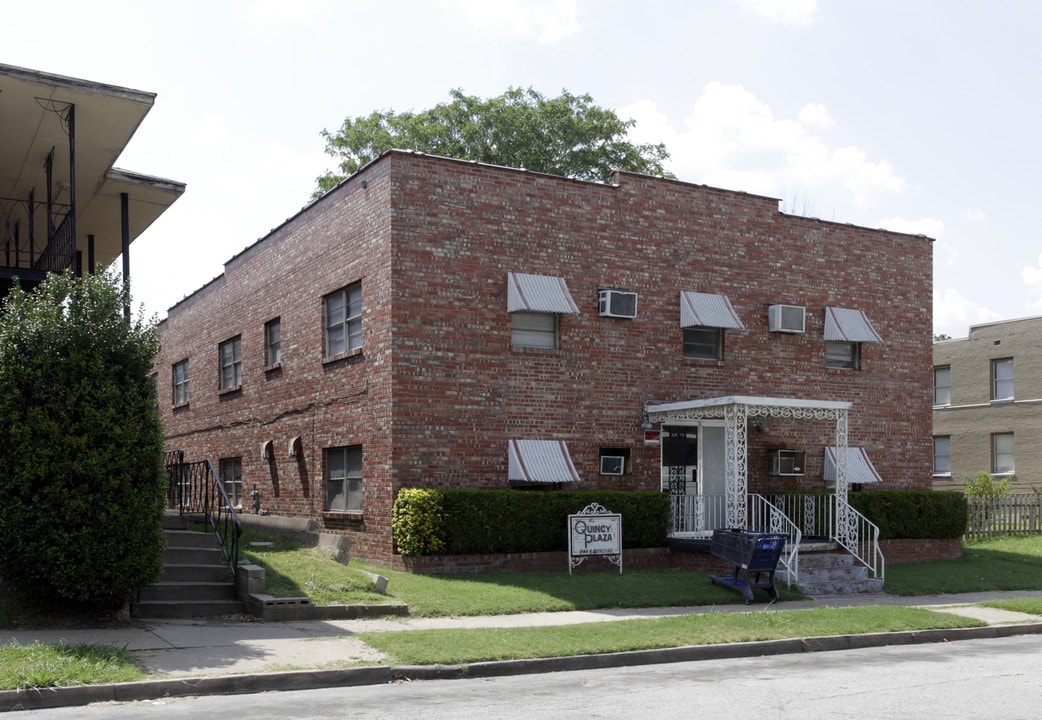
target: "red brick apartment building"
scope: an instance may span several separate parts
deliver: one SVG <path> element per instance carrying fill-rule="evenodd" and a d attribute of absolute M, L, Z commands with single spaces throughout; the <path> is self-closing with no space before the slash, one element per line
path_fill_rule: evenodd
<path fill-rule="evenodd" d="M 666 490 L 680 497 L 745 494 L 826 487 L 828 473 L 890 489 L 929 489 L 931 482 L 931 242 L 928 238 L 785 215 L 772 198 L 626 173 L 602 184 L 391 150 L 230 260 L 223 274 L 173 307 L 160 327 L 162 346 L 156 370 L 168 450 L 184 449 L 188 460 L 212 459 L 234 501 L 249 509 L 254 485 L 267 514 L 314 518 L 324 530 L 348 535 L 355 555 L 375 562 L 392 562 L 391 512 L 396 492 L 407 487 L 502 488 L 528 483 L 572 483 L 566 487 Z"/>

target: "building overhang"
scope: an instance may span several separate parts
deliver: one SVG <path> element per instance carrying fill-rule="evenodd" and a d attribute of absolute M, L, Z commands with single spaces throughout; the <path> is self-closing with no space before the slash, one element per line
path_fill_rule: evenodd
<path fill-rule="evenodd" d="M 656 422 L 685 419 L 723 418 L 727 408 L 743 407 L 747 417 L 779 417 L 788 415 L 796 419 L 835 419 L 838 414 L 847 412 L 852 406 L 851 402 L 753 396 L 722 396 L 716 397 L 668 403 L 649 404 L 646 409 L 649 421 Z"/>

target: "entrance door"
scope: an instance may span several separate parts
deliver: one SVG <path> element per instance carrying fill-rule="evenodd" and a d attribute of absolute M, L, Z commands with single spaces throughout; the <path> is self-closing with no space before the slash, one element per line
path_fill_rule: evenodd
<path fill-rule="evenodd" d="M 726 526 L 726 489 L 724 429 L 720 424 L 693 423 L 689 425 L 666 425 L 662 427 L 661 437 L 662 457 L 661 473 L 662 489 L 671 495 L 671 532 L 707 534 L 714 529 Z"/>

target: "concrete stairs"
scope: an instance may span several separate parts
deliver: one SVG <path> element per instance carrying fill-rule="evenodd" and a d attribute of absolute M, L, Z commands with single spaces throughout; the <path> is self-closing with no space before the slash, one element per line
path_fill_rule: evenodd
<path fill-rule="evenodd" d="M 859 563 L 850 553 L 841 549 L 830 549 L 808 552 L 801 550 L 799 560 L 799 579 L 795 587 L 806 596 L 822 596 L 846 594 L 877 594 L 883 592 L 883 579 L 869 577 L 868 568 Z"/>
<path fill-rule="evenodd" d="M 181 618 L 226 616 L 246 613 L 245 604 L 237 600 L 234 580 L 212 533 L 188 530 L 186 520 L 175 514 L 167 514 L 164 518 L 164 530 L 167 540 L 163 572 L 158 582 L 140 589 L 136 600 L 131 603 L 131 616 L 137 618 Z"/>

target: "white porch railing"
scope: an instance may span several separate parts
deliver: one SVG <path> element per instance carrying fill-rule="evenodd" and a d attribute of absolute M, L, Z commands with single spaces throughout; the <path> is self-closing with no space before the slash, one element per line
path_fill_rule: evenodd
<path fill-rule="evenodd" d="M 879 545 L 879 528 L 850 505 L 846 505 L 846 527 L 840 528 L 838 524 L 835 495 L 803 494 L 778 494 L 770 496 L 770 500 L 800 527 L 805 537 L 821 537 L 837 542 L 869 569 L 874 577 L 882 579 L 885 572 L 885 561 Z"/>
<path fill-rule="evenodd" d="M 843 528 L 837 527 L 836 499 L 834 495 L 808 494 L 778 494 L 767 496 L 749 494 L 747 509 L 747 529 L 756 532 L 767 532 L 785 535 L 786 547 L 781 560 L 789 585 L 799 580 L 799 546 L 802 539 L 818 537 L 838 543 L 869 569 L 873 577 L 884 579 L 885 561 L 879 545 L 879 528 L 851 506 L 846 505 L 846 521 Z M 714 529 L 727 528 L 726 495 L 694 495 L 671 497 L 671 528 L 673 536 L 710 538 Z"/>
<path fill-rule="evenodd" d="M 727 528 L 726 495 L 686 495 L 671 497 L 671 526 L 673 535 L 679 537 L 696 537 L 711 538 L 713 530 Z M 789 586 L 798 580 L 799 547 L 802 535 L 800 528 L 787 517 L 784 512 L 761 495 L 748 495 L 747 517 L 749 530 L 756 532 L 779 534 L 786 538 L 786 546 L 779 561 L 783 568 Z"/>

